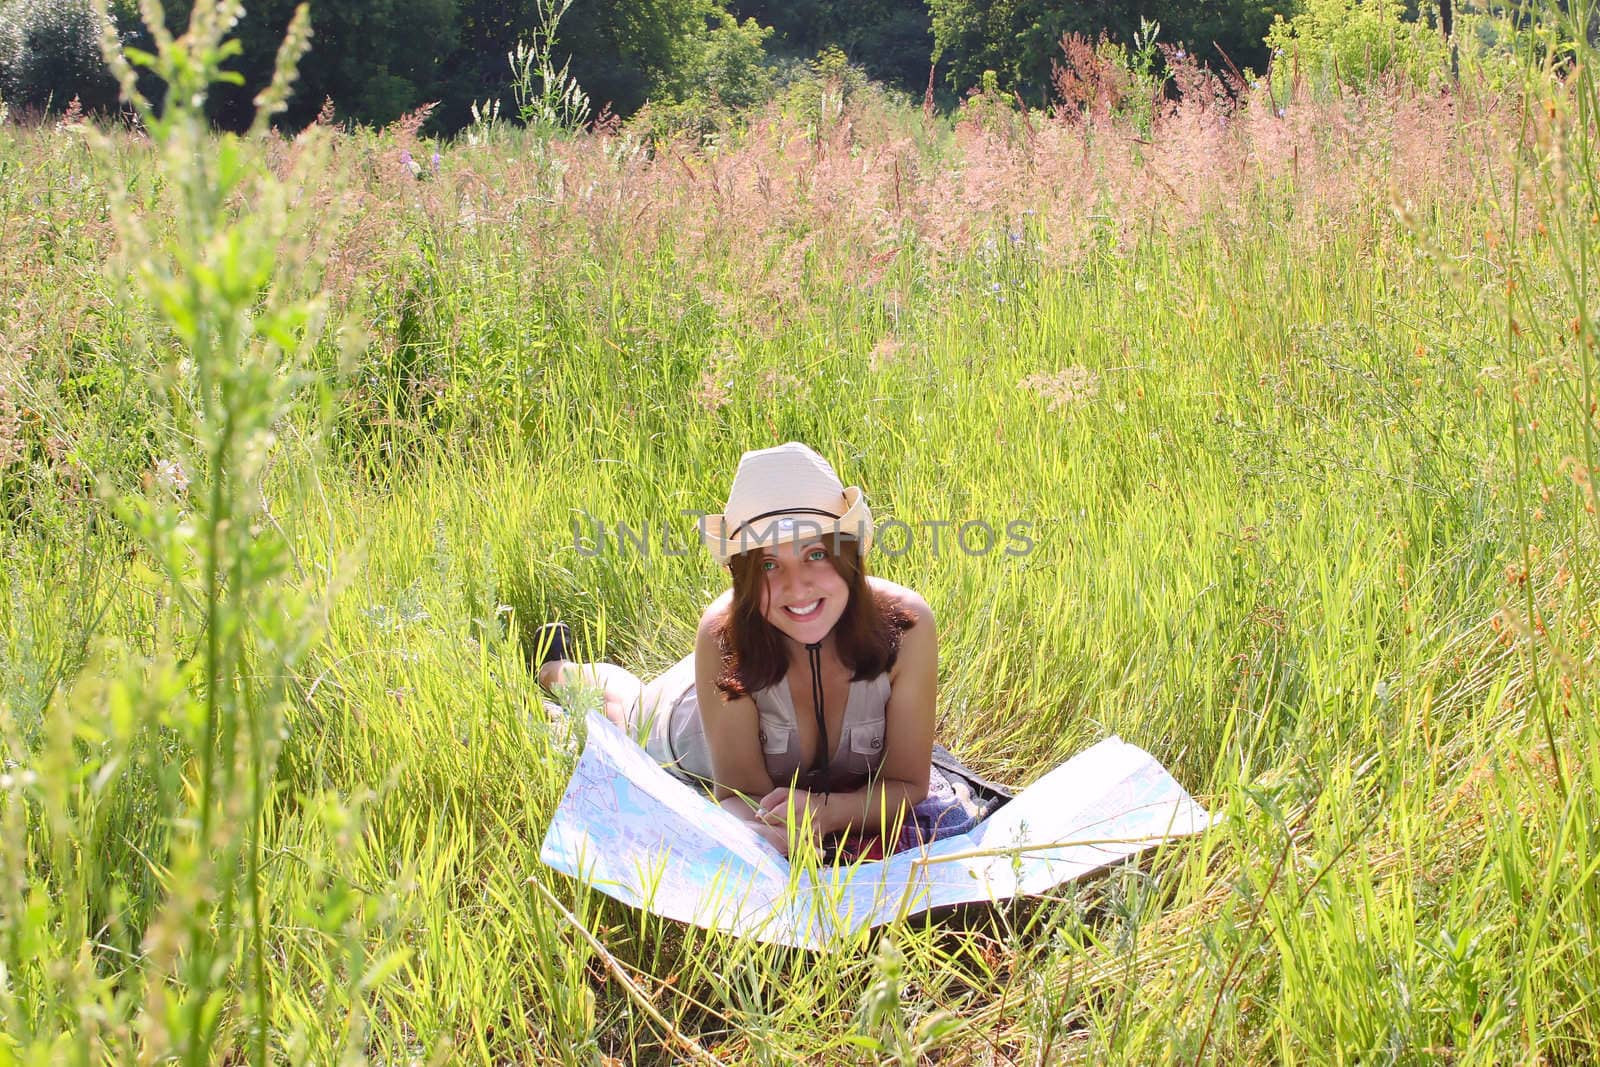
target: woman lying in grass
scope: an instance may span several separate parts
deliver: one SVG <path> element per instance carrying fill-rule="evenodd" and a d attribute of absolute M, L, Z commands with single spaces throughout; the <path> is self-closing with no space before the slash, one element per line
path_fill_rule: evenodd
<path fill-rule="evenodd" d="M 897 846 L 966 828 L 975 811 L 931 765 L 937 677 L 937 637 L 932 611 L 916 591 L 865 574 L 862 558 L 871 545 L 873 520 L 859 488 L 845 488 L 827 461 L 806 445 L 792 443 L 743 455 L 723 514 L 707 516 L 700 532 L 709 551 L 731 571 L 732 586 L 701 615 L 694 652 L 648 685 L 616 664 L 576 664 L 565 657 L 569 635 L 562 623 L 544 627 L 540 681 L 549 688 L 581 681 L 602 688 L 607 716 L 641 740 L 649 752 L 676 774 L 712 782 L 718 800 L 786 854 L 791 824 L 818 838 L 892 839 Z"/>

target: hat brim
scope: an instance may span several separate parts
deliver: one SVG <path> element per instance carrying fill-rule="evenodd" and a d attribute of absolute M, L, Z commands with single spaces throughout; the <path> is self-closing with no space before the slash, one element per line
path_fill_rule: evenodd
<path fill-rule="evenodd" d="M 861 554 L 865 555 L 872 545 L 874 528 L 870 509 L 860 488 L 852 485 L 844 490 L 845 512 L 837 518 L 801 512 L 774 515 L 732 531 L 725 514 L 706 515 L 700 526 L 701 540 L 718 564 L 726 566 L 733 556 L 758 549 L 771 548 L 801 540 L 814 540 L 837 536 L 851 537 L 859 541 Z"/>

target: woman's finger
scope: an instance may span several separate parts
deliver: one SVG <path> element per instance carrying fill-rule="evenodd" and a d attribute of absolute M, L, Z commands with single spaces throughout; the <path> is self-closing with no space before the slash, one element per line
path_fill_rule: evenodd
<path fill-rule="evenodd" d="M 790 802 L 790 789 L 781 787 L 773 790 L 760 799 L 758 806 L 758 813 L 762 819 L 770 823 L 780 824 L 786 819 L 788 806 Z"/>

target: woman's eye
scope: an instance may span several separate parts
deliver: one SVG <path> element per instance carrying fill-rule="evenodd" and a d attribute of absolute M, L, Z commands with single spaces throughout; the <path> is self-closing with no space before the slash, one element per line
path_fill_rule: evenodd
<path fill-rule="evenodd" d="M 808 559 L 814 561 L 826 560 L 827 556 L 826 550 L 817 548 L 808 553 Z"/>
<path fill-rule="evenodd" d="M 762 571 L 770 571 L 776 568 L 776 561 L 770 559 L 762 560 L 761 567 Z"/>

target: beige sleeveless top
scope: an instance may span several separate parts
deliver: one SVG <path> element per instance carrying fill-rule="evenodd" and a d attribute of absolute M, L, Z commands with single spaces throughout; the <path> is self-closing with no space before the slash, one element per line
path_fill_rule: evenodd
<path fill-rule="evenodd" d="M 654 757 L 679 777 L 713 778 L 694 681 L 694 658 L 692 653 L 645 687 L 640 704 L 630 711 L 630 724 Z M 879 766 L 886 743 L 886 709 L 891 687 L 887 671 L 874 678 L 852 681 L 838 737 L 828 739 L 834 745 L 829 764 L 831 783 L 835 789 L 855 788 Z M 752 694 L 758 711 L 760 741 L 767 771 L 777 785 L 785 785 L 809 768 L 802 766 L 795 707 L 786 680 Z"/>

